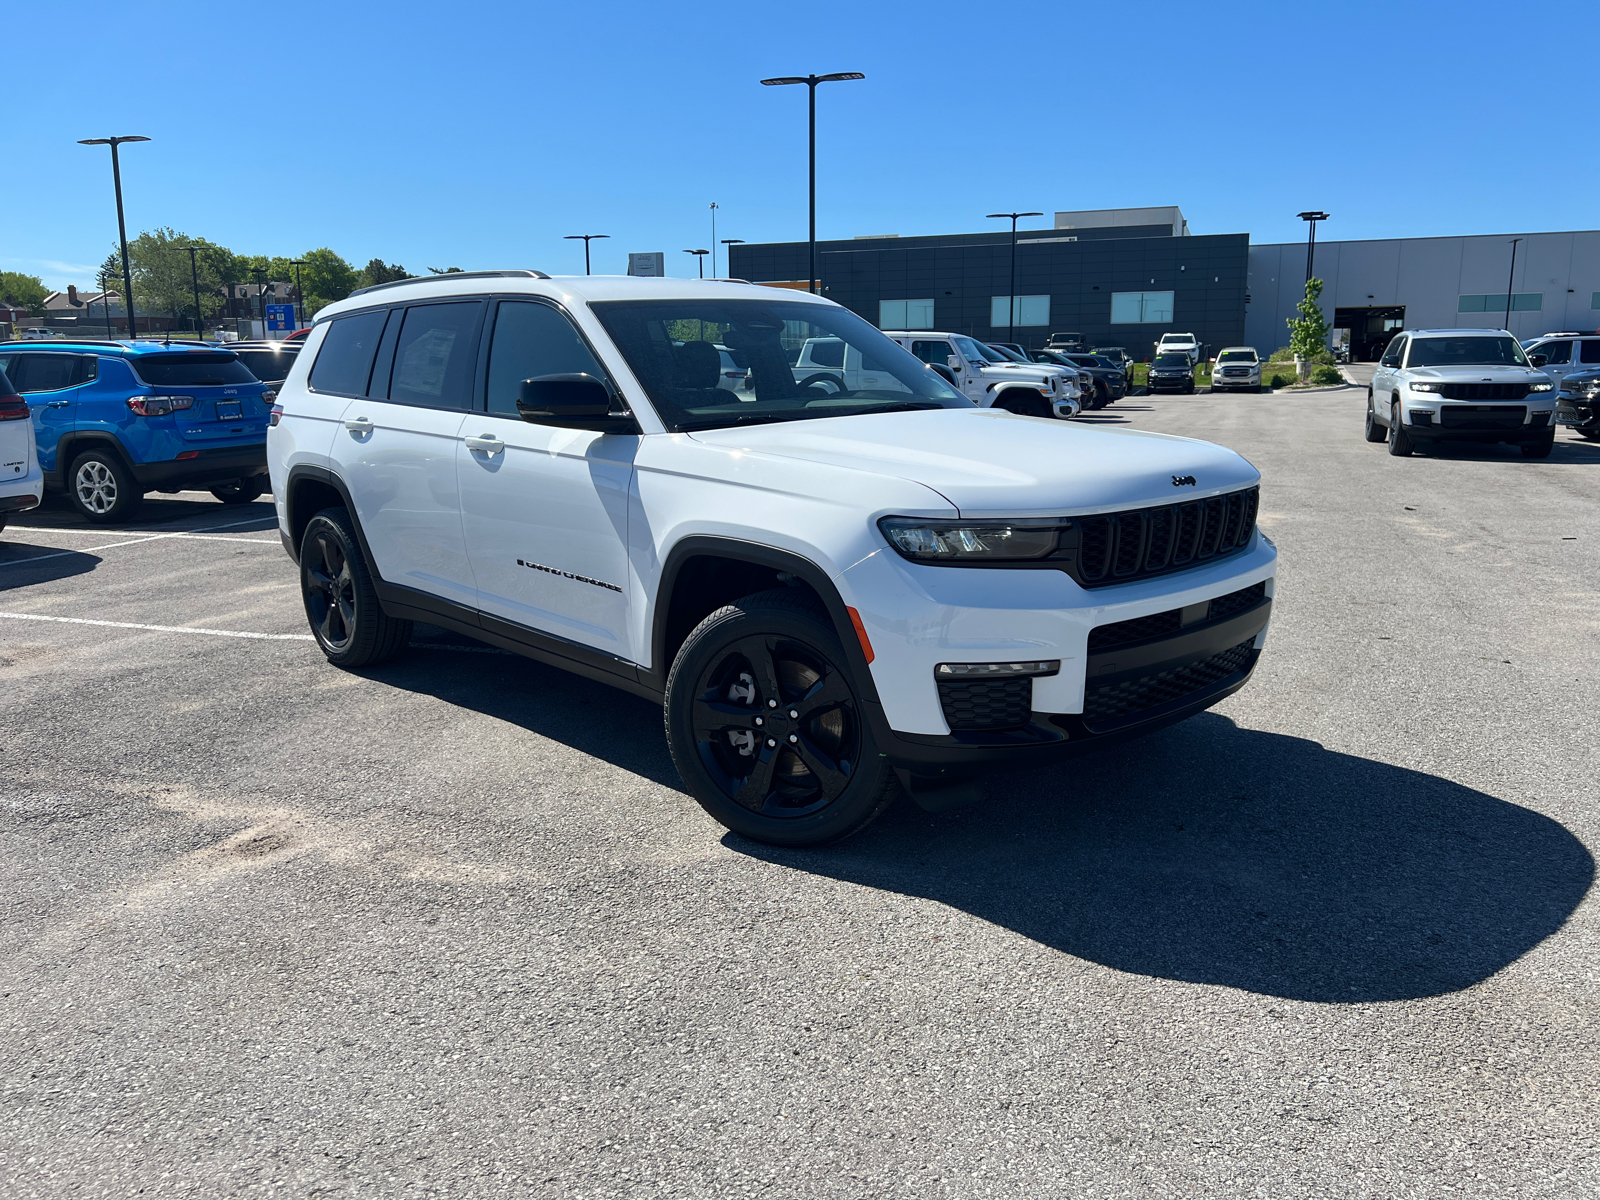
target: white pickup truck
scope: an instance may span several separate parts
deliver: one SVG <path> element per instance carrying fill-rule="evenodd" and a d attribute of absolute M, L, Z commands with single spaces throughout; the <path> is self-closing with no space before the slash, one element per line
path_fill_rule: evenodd
<path fill-rule="evenodd" d="M 1170 332 L 1162 335 L 1156 345 L 1155 352 L 1158 356 L 1164 353 L 1183 353 L 1188 356 L 1191 366 L 1198 365 L 1200 354 L 1200 346 L 1194 334 L 1188 333 Z"/>
<path fill-rule="evenodd" d="M 1077 416 L 1083 407 L 1077 372 L 1044 364 L 1028 364 L 1008 362 L 967 335 L 926 331 L 885 331 L 885 335 L 940 372 L 979 407 L 1001 409 L 1022 415 L 1053 416 L 1063 419 Z"/>

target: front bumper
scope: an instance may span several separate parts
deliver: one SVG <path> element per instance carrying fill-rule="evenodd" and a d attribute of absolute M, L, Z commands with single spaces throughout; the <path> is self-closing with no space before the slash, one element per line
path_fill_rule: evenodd
<path fill-rule="evenodd" d="M 1474 402 L 1419 397 L 1402 401 L 1401 419 L 1413 441 L 1450 441 L 1519 444 L 1542 441 L 1551 437 L 1556 415 L 1556 398 L 1550 394 L 1536 395 L 1520 400 Z M 1508 415 L 1515 409 L 1524 409 L 1520 420 L 1507 420 Z"/>
<path fill-rule="evenodd" d="M 930 567 L 909 563 L 885 548 L 840 574 L 841 593 L 860 613 L 876 656 L 871 668 L 879 702 L 875 733 L 891 763 L 920 775 L 961 775 L 994 766 L 1022 763 L 1137 736 L 1213 705 L 1246 683 L 1267 634 L 1275 582 L 1276 550 L 1259 532 L 1247 549 L 1205 566 L 1114 586 L 1084 590 L 1062 571 Z M 1026 724 L 1003 732 L 952 731 L 934 674 L 940 662 L 989 662 L 1060 659 L 1058 674 L 1032 678 Z M 1181 613 L 1186 621 L 1149 637 L 1090 652 L 1090 630 L 1144 618 L 1158 626 Z M 1210 601 L 1258 586 L 1261 594 L 1246 607 L 1212 619 L 1203 615 Z"/>
<path fill-rule="evenodd" d="M 1554 419 L 1554 424 L 1572 426 L 1590 426 L 1600 419 L 1600 402 L 1563 396 L 1558 402 Z"/>
<path fill-rule="evenodd" d="M 1147 377 L 1147 390 L 1151 391 L 1166 390 L 1183 390 L 1194 386 L 1194 379 L 1190 376 L 1165 376 L 1163 377 Z"/>
<path fill-rule="evenodd" d="M 1225 388 L 1234 387 L 1259 386 L 1261 382 L 1261 375 L 1258 371 L 1243 375 L 1226 375 L 1212 374 L 1212 384 L 1213 388 L 1220 386 Z"/>

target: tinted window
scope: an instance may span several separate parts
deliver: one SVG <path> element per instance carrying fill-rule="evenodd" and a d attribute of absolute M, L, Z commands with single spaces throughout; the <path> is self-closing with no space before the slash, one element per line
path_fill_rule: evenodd
<path fill-rule="evenodd" d="M 1406 367 L 1462 365 L 1528 365 L 1519 344 L 1509 336 L 1414 337 Z"/>
<path fill-rule="evenodd" d="M 954 352 L 952 346 L 946 341 L 932 341 L 914 340 L 911 345 L 911 351 L 914 356 L 925 363 L 936 364 L 942 366 L 946 365 L 949 357 Z"/>
<path fill-rule="evenodd" d="M 0 369 L 0 395 L 9 396 L 15 394 L 16 390 L 3 369 Z"/>
<path fill-rule="evenodd" d="M 1533 349 L 1532 353 L 1545 355 L 1547 363 L 1554 365 L 1570 363 L 1571 359 L 1572 342 L 1568 341 L 1553 341 L 1539 345 Z"/>
<path fill-rule="evenodd" d="M 324 337 L 311 371 L 310 384 L 314 390 L 349 395 L 365 395 L 378 341 L 382 333 L 387 313 L 381 310 L 335 319 Z"/>
<path fill-rule="evenodd" d="M 393 402 L 433 408 L 467 409 L 475 353 L 474 334 L 482 305 L 478 301 L 413 306 L 406 310 L 397 344 L 388 398 Z"/>
<path fill-rule="evenodd" d="M 808 357 L 810 364 L 825 367 L 842 368 L 844 360 L 844 343 L 838 340 L 826 339 L 811 342 L 808 348 Z"/>
<path fill-rule="evenodd" d="M 233 353 L 184 353 L 180 354 L 143 356 L 132 361 L 133 370 L 146 384 L 157 387 L 208 386 L 256 383 L 256 379 Z"/>
<path fill-rule="evenodd" d="M 1396 337 L 1390 343 L 1380 362 L 1381 366 L 1398 368 L 1406 340 L 1402 337 Z"/>
<path fill-rule="evenodd" d="M 497 309 L 491 343 L 488 378 L 488 412 L 500 415 L 518 417 L 517 401 L 522 381 L 552 374 L 586 373 L 600 379 L 608 377 L 566 315 L 548 305 L 530 302 L 502 302 Z"/>
<path fill-rule="evenodd" d="M 9 373 L 19 392 L 30 393 L 63 389 L 74 386 L 94 377 L 90 370 L 93 359 L 82 355 L 45 353 L 41 354 L 20 354 L 16 356 Z"/>
<path fill-rule="evenodd" d="M 1182 353 L 1174 354 L 1160 354 L 1156 357 L 1154 365 L 1161 368 L 1174 368 L 1189 369 L 1190 361 L 1187 355 Z"/>
<path fill-rule="evenodd" d="M 265 350 L 249 351 L 236 351 L 240 360 L 255 377 L 264 382 L 274 383 L 284 381 L 294 361 L 296 352 L 284 352 Z"/>
<path fill-rule="evenodd" d="M 1600 363 L 1600 338 L 1580 341 L 1580 362 L 1587 364 L 1595 364 Z"/>
<path fill-rule="evenodd" d="M 1258 359 L 1253 351 L 1225 351 L 1219 357 L 1218 361 L 1224 363 L 1233 362 L 1254 363 Z"/>

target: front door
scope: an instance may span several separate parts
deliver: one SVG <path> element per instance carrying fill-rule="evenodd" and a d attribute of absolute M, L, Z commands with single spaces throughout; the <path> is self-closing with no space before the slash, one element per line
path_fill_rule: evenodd
<path fill-rule="evenodd" d="M 640 437 L 561 428 L 522 421 L 516 405 L 522 381 L 552 374 L 585 373 L 605 381 L 607 374 L 580 333 L 556 305 L 534 300 L 501 300 L 493 314 L 484 409 L 468 416 L 457 460 L 466 546 L 476 574 L 479 607 L 483 613 L 630 661 L 639 661 L 640 651 L 629 644 L 627 619 L 633 591 L 627 553 L 628 496 Z"/>
<path fill-rule="evenodd" d="M 24 396 L 31 408 L 37 455 L 41 469 L 47 471 L 63 471 L 71 464 L 56 462 L 56 451 L 62 436 L 73 429 L 79 419 L 78 405 L 80 390 L 98 377 L 98 358 L 91 353 L 17 352 L 0 360 L 0 364 L 18 393 Z"/>
<path fill-rule="evenodd" d="M 1576 368 L 1574 364 L 1574 342 L 1564 339 L 1545 342 L 1534 347 L 1531 353 L 1545 356 L 1546 362 L 1540 369 L 1552 377 L 1558 389 L 1564 376 Z"/>
<path fill-rule="evenodd" d="M 470 608 L 475 606 L 476 586 L 463 538 L 456 456 L 468 407 L 484 302 L 471 300 L 411 306 L 388 314 L 366 398 L 349 401 L 329 454 L 338 472 L 346 481 L 376 567 L 382 579 Z M 329 356 L 341 325 L 355 316 L 335 322 L 313 367 L 311 383 L 316 388 L 323 356 Z"/>

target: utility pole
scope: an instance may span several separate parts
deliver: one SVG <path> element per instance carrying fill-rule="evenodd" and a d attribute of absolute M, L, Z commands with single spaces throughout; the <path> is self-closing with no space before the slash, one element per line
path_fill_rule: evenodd
<path fill-rule="evenodd" d="M 1522 238 L 1514 238 L 1510 242 L 1512 248 L 1510 270 L 1508 274 L 1508 285 L 1505 316 L 1505 327 L 1509 333 L 1509 317 L 1512 305 L 1513 292 L 1512 294 L 1517 244 Z"/>
<path fill-rule="evenodd" d="M 82 139 L 78 144 L 93 145 L 108 145 L 111 151 L 125 293 L 123 297 L 128 323 L 130 341 L 136 337 L 133 290 L 126 234 L 118 152 L 119 144 L 135 142 L 149 142 L 150 138 L 142 136 L 121 136 L 108 138 Z"/>
<path fill-rule="evenodd" d="M 716 202 L 710 202 L 710 207 L 712 239 L 710 244 L 712 257 L 713 279 L 718 278 L 717 263 L 716 212 L 719 206 Z"/>
<path fill-rule="evenodd" d="M 1016 286 L 1016 240 L 1017 222 L 1020 217 L 1043 216 L 1038 212 L 1016 213 L 1016 212 L 987 214 L 985 219 L 1002 219 L 1009 218 L 1011 222 L 1010 292 L 1007 299 L 1009 308 L 1008 341 L 1015 342 L 1015 324 L 1017 309 Z"/>
<path fill-rule="evenodd" d="M 809 258 L 810 265 L 809 291 L 814 294 L 818 291 L 818 277 L 816 235 L 816 89 L 820 83 L 838 81 L 863 80 L 865 74 L 854 72 L 840 72 L 820 76 L 814 74 L 802 77 L 778 77 L 760 80 L 763 86 L 773 86 L 807 84 L 809 93 Z"/>
<path fill-rule="evenodd" d="M 301 267 L 308 264 L 303 260 L 293 260 L 291 264 L 295 267 L 296 279 L 296 289 L 298 310 L 297 323 L 297 329 L 304 327 L 305 313 L 303 290 L 301 283 Z"/>
<path fill-rule="evenodd" d="M 197 257 L 198 247 L 191 245 L 186 248 L 191 258 L 191 268 L 194 299 L 196 311 L 196 325 L 197 341 L 203 340 L 203 318 L 201 307 L 197 270 Z"/>
<path fill-rule="evenodd" d="M 1309 228 L 1306 276 L 1307 283 L 1313 277 L 1314 263 L 1315 233 L 1317 222 L 1329 219 L 1329 213 L 1318 211 L 1307 211 L 1296 214 L 1302 219 L 1308 222 Z"/>
<path fill-rule="evenodd" d="M 564 240 L 584 240 L 585 272 L 586 276 L 590 274 L 590 241 L 607 238 L 611 235 L 591 235 L 565 235 Z"/>

